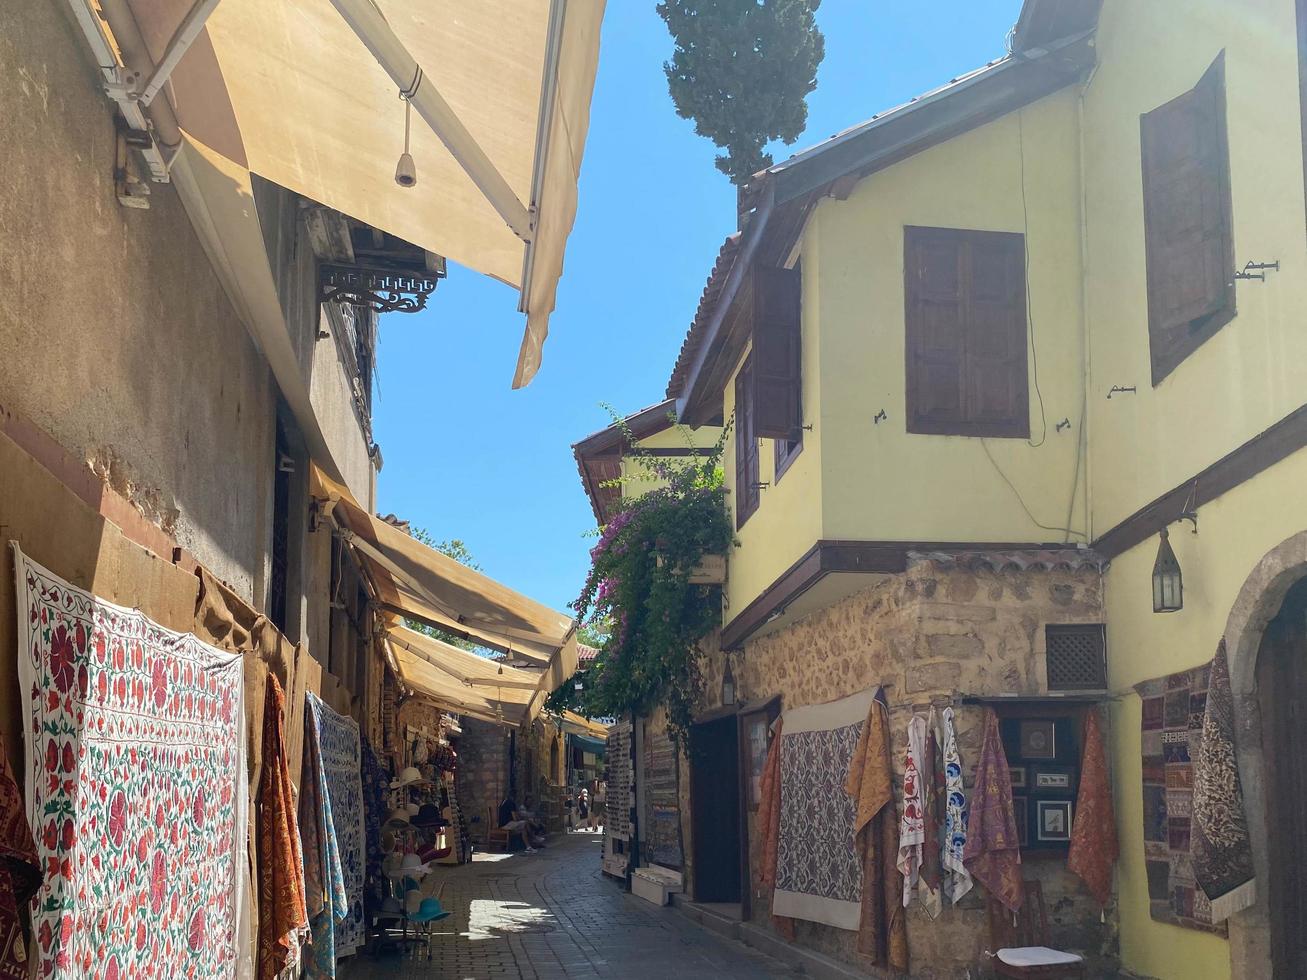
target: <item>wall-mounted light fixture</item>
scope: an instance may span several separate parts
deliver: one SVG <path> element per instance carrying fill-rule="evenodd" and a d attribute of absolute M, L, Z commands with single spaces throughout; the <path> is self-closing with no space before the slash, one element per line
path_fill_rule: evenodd
<path fill-rule="evenodd" d="M 1175 612 L 1183 608 L 1183 589 L 1182 572 L 1174 552 L 1170 544 L 1168 530 L 1164 527 L 1160 533 L 1160 542 L 1152 573 L 1153 609 L 1154 613 Z"/>
<path fill-rule="evenodd" d="M 721 685 L 721 706 L 734 706 L 736 702 L 736 684 L 731 667 L 729 655 L 724 655 L 724 667 Z"/>

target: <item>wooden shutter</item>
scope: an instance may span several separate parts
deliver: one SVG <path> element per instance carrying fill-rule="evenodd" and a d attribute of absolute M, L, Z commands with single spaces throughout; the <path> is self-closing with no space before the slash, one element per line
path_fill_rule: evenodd
<path fill-rule="evenodd" d="M 1194 89 L 1141 116 L 1141 152 L 1147 275 L 1149 338 L 1154 385 L 1234 315 L 1234 266 L 1225 118 L 1223 55 L 1218 57 Z"/>
<path fill-rule="evenodd" d="M 799 441 L 802 429 L 801 408 L 801 275 L 800 270 L 757 266 L 752 270 L 753 404 L 755 436 L 790 441 Z"/>
<path fill-rule="evenodd" d="M 752 404 L 753 384 L 752 354 L 745 362 L 736 376 L 735 391 L 735 477 L 736 523 L 738 530 L 758 507 L 760 496 L 759 480 L 760 476 L 758 447 L 754 424 L 754 408 Z"/>
<path fill-rule="evenodd" d="M 906 227 L 905 236 L 906 391 L 909 433 L 1026 437 L 1029 432 L 1026 331 L 1024 237 L 1018 234 L 937 228 Z"/>

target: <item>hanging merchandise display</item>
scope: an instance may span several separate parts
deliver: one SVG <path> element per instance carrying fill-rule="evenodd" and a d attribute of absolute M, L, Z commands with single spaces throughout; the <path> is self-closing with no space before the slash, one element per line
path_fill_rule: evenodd
<path fill-rule="evenodd" d="M 918 883 L 926 842 L 923 790 L 923 770 L 928 764 L 925 754 L 926 720 L 917 713 L 910 721 L 907 731 L 907 748 L 904 759 L 903 806 L 900 824 L 897 869 L 902 877 L 902 903 L 905 908 L 909 906 Z"/>
<path fill-rule="evenodd" d="M 1106 759 L 1106 751 L 1097 708 L 1090 708 L 1085 717 L 1080 780 L 1067 864 L 1068 868 L 1082 879 L 1100 906 L 1105 906 L 1110 902 L 1113 868 L 1119 854 L 1110 775 Z"/>
<path fill-rule="evenodd" d="M 975 788 L 969 815 L 964 858 L 967 870 L 999 901 L 1012 912 L 1018 912 L 1023 904 L 1024 892 L 1016 821 L 1012 801 L 1009 769 L 1002 743 L 997 716 L 993 710 L 986 708 L 982 749 L 975 776 Z"/>
<path fill-rule="evenodd" d="M 299 822 L 305 871 L 307 909 L 310 919 L 312 944 L 306 959 L 304 974 L 312 980 L 331 980 L 336 974 L 335 934 L 338 923 L 348 916 L 348 902 L 325 772 L 323 767 L 314 705 L 320 701 L 309 692 L 304 722 L 304 746 L 299 807 Z"/>
<path fill-rule="evenodd" d="M 864 721 L 860 728 L 843 787 L 846 795 L 855 805 L 854 832 L 855 855 L 862 877 L 857 948 L 875 964 L 905 974 L 909 968 L 909 953 L 905 915 L 898 900 L 899 886 L 895 864 L 898 847 L 898 831 L 892 784 L 891 739 L 888 710 L 883 689 L 878 689 L 868 702 L 863 694 L 844 700 L 854 707 L 860 701 L 866 704 Z"/>
<path fill-rule="evenodd" d="M 1197 885 L 1192 851 L 1193 763 L 1199 751 L 1211 672 L 1211 663 L 1134 685 L 1142 701 L 1141 714 L 1143 844 L 1148 886 L 1150 914 L 1154 920 L 1225 935 L 1227 927 L 1224 921 L 1215 921 L 1207 894 Z"/>
<path fill-rule="evenodd" d="M 1223 639 L 1213 662 L 1203 719 L 1202 741 L 1194 763 L 1193 803 L 1193 842 L 1194 874 L 1199 887 L 1209 898 L 1213 921 L 1221 922 L 1234 913 L 1250 906 L 1257 899 L 1251 846 L 1237 761 L 1233 697 L 1225 644 Z M 1111 814 L 1110 797 L 1106 813 Z"/>
<path fill-rule="evenodd" d="M 33 903 L 34 953 L 44 978 L 149 976 L 227 978 L 249 968 L 246 743 L 242 659 L 154 623 L 139 612 L 110 604 L 74 587 L 25 557 L 14 543 L 18 606 L 22 624 L 18 663 L 28 761 L 25 790 L 45 879 Z"/>
<path fill-rule="evenodd" d="M 932 706 L 927 724 L 924 760 L 920 771 L 923 820 L 925 841 L 918 886 L 921 904 L 932 918 L 937 917 L 942 909 L 942 834 L 944 810 L 944 791 L 945 777 L 938 730 L 938 718 Z"/>
<path fill-rule="evenodd" d="M 970 873 L 965 867 L 964 858 L 967 836 L 967 804 L 954 724 L 954 710 L 949 706 L 940 713 L 939 735 L 943 768 L 944 813 L 941 840 L 942 887 L 945 896 L 955 905 L 973 886 Z"/>
<path fill-rule="evenodd" d="M 347 915 L 337 922 L 334 939 L 337 958 L 352 954 L 365 940 L 363 893 L 366 857 L 360 732 L 357 723 L 351 718 L 337 713 L 312 693 L 308 692 L 310 714 L 316 724 L 323 772 L 329 798 L 346 897 Z"/>
<path fill-rule="evenodd" d="M 285 696 L 276 676 L 269 672 L 266 683 L 261 772 L 257 801 L 258 951 L 257 969 L 260 980 L 273 980 L 295 970 L 300 962 L 302 946 L 309 934 L 303 865 L 294 791 L 289 772 L 284 733 Z"/>
<path fill-rule="evenodd" d="M 29 955 L 19 911 L 34 895 L 43 879 L 40 860 L 20 792 L 9 764 L 7 746 L 0 738 L 0 977 L 4 980 L 26 980 L 29 975 Z"/>

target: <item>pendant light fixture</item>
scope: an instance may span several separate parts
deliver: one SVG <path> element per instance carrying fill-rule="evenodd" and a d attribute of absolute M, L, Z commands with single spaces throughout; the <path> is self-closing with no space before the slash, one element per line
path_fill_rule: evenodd
<path fill-rule="evenodd" d="M 416 185 L 417 179 L 415 163 L 410 151 L 411 117 L 411 101 L 422 81 L 422 70 L 418 66 L 412 83 L 408 89 L 401 91 L 400 98 L 405 102 L 405 126 L 404 149 L 398 161 L 394 177 L 396 183 L 401 187 L 410 188 Z"/>
<path fill-rule="evenodd" d="M 1168 530 L 1164 527 L 1160 533 L 1160 542 L 1152 573 L 1153 609 L 1154 613 L 1174 612 L 1183 609 L 1183 588 L 1182 571 L 1170 543 Z"/>

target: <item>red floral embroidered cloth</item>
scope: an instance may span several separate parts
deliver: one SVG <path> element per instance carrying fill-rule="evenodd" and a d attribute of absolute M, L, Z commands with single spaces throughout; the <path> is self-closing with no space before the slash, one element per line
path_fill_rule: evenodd
<path fill-rule="evenodd" d="M 189 635 L 168 631 L 136 611 L 110 604 L 70 585 L 27 558 L 14 546 L 21 631 L 18 654 L 27 750 L 26 797 L 45 879 L 33 901 L 34 951 L 42 978 L 225 978 L 236 976 L 243 944 L 248 799 L 241 657 L 222 652 Z"/>

